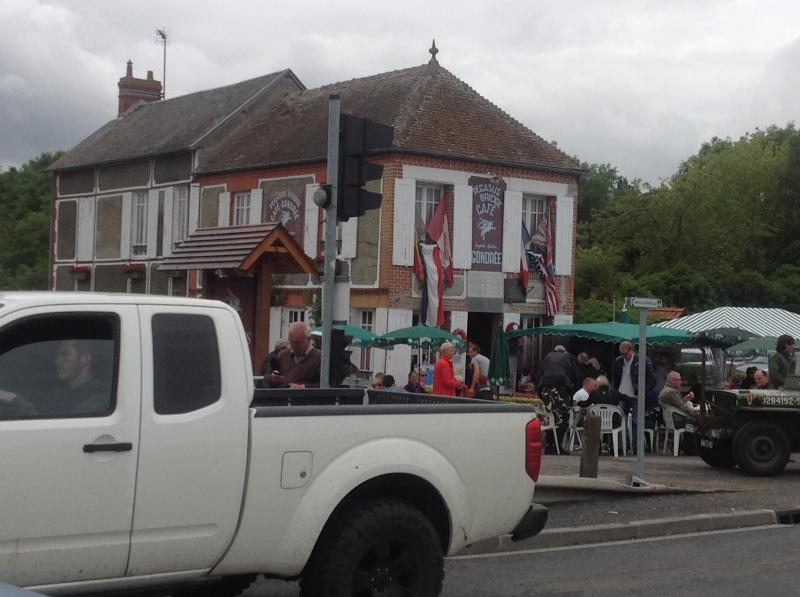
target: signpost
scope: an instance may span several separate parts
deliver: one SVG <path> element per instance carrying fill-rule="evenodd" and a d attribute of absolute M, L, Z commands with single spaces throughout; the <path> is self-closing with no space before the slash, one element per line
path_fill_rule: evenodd
<path fill-rule="evenodd" d="M 624 306 L 639 308 L 639 350 L 638 373 L 637 420 L 637 435 L 636 439 L 637 455 L 634 474 L 631 479 L 631 485 L 635 486 L 648 484 L 644 480 L 644 438 L 646 375 L 646 336 L 648 313 L 649 309 L 660 308 L 663 300 L 657 298 L 637 297 L 626 297 Z"/>

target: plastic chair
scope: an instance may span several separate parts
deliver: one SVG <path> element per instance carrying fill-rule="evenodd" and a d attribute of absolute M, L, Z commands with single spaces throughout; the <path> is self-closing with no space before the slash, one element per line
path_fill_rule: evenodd
<path fill-rule="evenodd" d="M 543 419 L 543 424 L 541 427 L 541 431 L 544 436 L 547 431 L 553 431 L 554 441 L 556 448 L 557 455 L 560 455 L 560 450 L 557 429 L 555 422 L 555 418 L 553 414 L 547 412 L 540 415 Z"/>
<path fill-rule="evenodd" d="M 680 412 L 677 408 L 664 405 L 662 407 L 662 413 L 665 426 L 664 433 L 664 442 L 663 453 L 667 453 L 667 448 L 669 443 L 670 433 L 672 434 L 673 446 L 673 455 L 678 457 L 679 451 L 681 434 L 685 433 L 683 429 L 679 429 L 674 426 L 673 413 Z"/>
<path fill-rule="evenodd" d="M 582 440 L 583 426 L 578 426 L 576 423 L 577 415 L 579 414 L 576 409 L 581 407 L 573 407 L 570 408 L 569 415 L 569 433 L 567 450 L 572 452 L 575 446 L 576 439 L 579 450 L 582 449 Z"/>
<path fill-rule="evenodd" d="M 629 451 L 632 451 L 636 443 L 637 439 L 633 437 L 632 428 L 632 413 L 629 412 L 627 418 L 627 434 Z M 653 444 L 657 439 L 654 429 L 645 427 L 644 431 L 646 439 L 649 441 L 650 451 L 653 452 L 657 450 L 657 444 Z"/>
<path fill-rule="evenodd" d="M 601 421 L 601 440 L 603 435 L 611 435 L 614 453 L 615 458 L 619 456 L 619 444 L 622 443 L 622 453 L 624 457 L 625 453 L 625 414 L 619 406 L 603 404 L 596 404 L 589 407 L 589 414 L 600 417 Z M 613 419 L 615 414 L 619 415 L 620 423 L 618 427 L 614 427 Z"/>

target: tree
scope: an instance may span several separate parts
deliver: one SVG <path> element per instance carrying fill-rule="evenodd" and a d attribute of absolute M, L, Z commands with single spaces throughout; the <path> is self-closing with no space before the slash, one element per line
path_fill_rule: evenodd
<path fill-rule="evenodd" d="M 12 167 L 0 173 L 0 289 L 46 289 L 48 285 L 49 230 L 52 184 L 52 175 L 45 170 L 60 154 L 43 153 L 38 157 L 25 163 L 21 168 Z"/>

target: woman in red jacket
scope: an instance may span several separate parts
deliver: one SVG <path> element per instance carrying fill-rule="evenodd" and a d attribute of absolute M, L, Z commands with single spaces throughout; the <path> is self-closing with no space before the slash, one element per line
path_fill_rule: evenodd
<path fill-rule="evenodd" d="M 440 346 L 440 358 L 434 367 L 433 384 L 433 394 L 456 397 L 456 389 L 463 389 L 463 383 L 455 378 L 453 367 L 453 357 L 455 353 L 455 348 L 453 344 L 446 342 Z"/>

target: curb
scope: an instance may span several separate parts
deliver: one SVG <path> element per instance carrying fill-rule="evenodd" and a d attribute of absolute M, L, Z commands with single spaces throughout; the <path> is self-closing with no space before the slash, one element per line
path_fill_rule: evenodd
<path fill-rule="evenodd" d="M 458 555 L 475 555 L 572 546 L 693 533 L 759 526 L 775 525 L 779 522 L 776 511 L 764 509 L 731 513 L 693 515 L 689 516 L 635 521 L 625 523 L 546 529 L 536 536 L 520 542 L 513 542 L 509 534 L 476 543 L 462 550 Z"/>

